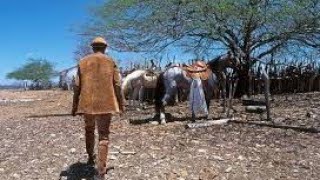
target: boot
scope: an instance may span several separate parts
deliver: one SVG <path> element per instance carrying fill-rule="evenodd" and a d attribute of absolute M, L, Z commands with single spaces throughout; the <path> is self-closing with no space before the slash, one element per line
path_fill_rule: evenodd
<path fill-rule="evenodd" d="M 94 153 L 91 157 L 90 155 L 88 156 L 87 165 L 92 166 L 96 165 L 95 164 L 96 156 Z"/>
<path fill-rule="evenodd" d="M 95 162 L 95 157 L 96 157 L 94 153 L 94 147 L 95 141 L 94 130 L 93 132 L 89 131 L 86 131 L 86 151 L 88 155 L 88 159 L 87 164 L 89 165 L 93 165 L 95 164 L 94 160 Z"/>
<path fill-rule="evenodd" d="M 108 142 L 107 140 L 103 140 L 99 142 L 98 157 L 98 166 L 97 164 L 98 169 L 98 173 L 100 178 L 104 178 L 106 173 L 107 167 L 107 162 L 108 146 Z"/>

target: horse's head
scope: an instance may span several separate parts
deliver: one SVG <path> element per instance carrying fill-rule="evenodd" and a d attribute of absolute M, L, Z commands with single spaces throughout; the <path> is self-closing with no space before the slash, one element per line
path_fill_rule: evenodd
<path fill-rule="evenodd" d="M 231 68 L 238 68 L 240 65 L 240 59 L 231 53 L 231 51 L 228 51 L 227 54 L 226 54 L 223 56 L 221 56 L 220 61 L 224 61 L 225 62 L 225 66 Z"/>

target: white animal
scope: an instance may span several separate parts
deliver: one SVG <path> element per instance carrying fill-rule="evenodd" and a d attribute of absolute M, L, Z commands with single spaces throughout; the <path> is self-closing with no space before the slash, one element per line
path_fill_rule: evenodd
<path fill-rule="evenodd" d="M 135 100 L 139 99 L 139 105 L 141 105 L 143 98 L 145 88 L 155 88 L 156 86 L 158 75 L 156 74 L 149 75 L 149 71 L 147 70 L 136 70 L 134 71 L 123 78 L 121 87 L 122 91 L 123 94 L 128 97 L 129 103 L 129 105 L 136 105 Z"/>

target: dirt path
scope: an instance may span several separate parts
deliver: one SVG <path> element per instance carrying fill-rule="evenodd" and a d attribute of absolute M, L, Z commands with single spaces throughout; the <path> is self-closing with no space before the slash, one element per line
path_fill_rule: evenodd
<path fill-rule="evenodd" d="M 295 126 L 320 129 L 320 93 L 314 94 L 301 94 L 285 97 L 276 97 L 272 105 L 273 111 L 272 115 L 275 120 L 276 125 L 289 126 L 288 128 L 273 128 L 269 122 L 261 122 L 259 115 L 244 113 L 244 109 L 238 101 L 235 108 L 239 111 L 234 115 L 240 120 L 236 123 L 230 123 L 225 125 L 194 129 L 186 129 L 188 110 L 185 104 L 178 107 L 169 107 L 168 111 L 174 116 L 166 126 L 150 124 L 146 121 L 153 116 L 153 110 L 151 106 L 144 110 L 129 111 L 121 119 L 115 118 L 112 125 L 111 143 L 110 147 L 107 179 L 120 180 L 124 179 L 141 180 L 158 180 L 229 179 L 250 179 L 254 180 L 263 179 L 320 179 L 320 134 L 296 130 L 289 127 Z M 0 111 L 0 179 L 44 179 L 90 179 L 94 171 L 85 165 L 86 157 L 84 142 L 83 124 L 80 117 L 64 116 L 70 112 L 72 97 L 72 92 L 50 91 L 22 92 L 12 91 L 0 91 Z M 221 110 L 216 101 L 211 108 L 212 117 L 218 117 Z M 11 101 L 18 99 L 28 99 L 28 101 Z"/>

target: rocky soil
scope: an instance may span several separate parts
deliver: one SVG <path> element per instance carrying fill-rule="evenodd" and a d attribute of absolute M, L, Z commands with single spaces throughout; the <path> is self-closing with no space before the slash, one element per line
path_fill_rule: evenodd
<path fill-rule="evenodd" d="M 167 111 L 173 115 L 166 125 L 157 125 L 152 121 L 153 111 L 152 105 L 139 109 L 129 109 L 124 116 L 113 118 L 112 128 L 107 179 L 123 180 L 127 179 L 138 180 L 210 180 L 214 179 L 221 180 L 227 179 L 238 180 L 250 179 L 254 180 L 293 179 L 312 179 L 316 180 L 320 179 L 320 136 L 318 132 L 320 128 L 320 93 L 302 94 L 275 96 L 272 105 L 272 114 L 273 122 L 264 121 L 264 115 L 246 113 L 239 99 L 234 103 L 237 111 L 234 115 L 235 120 L 223 125 L 218 125 L 202 128 L 187 129 L 185 124 L 190 123 L 188 105 L 184 103 L 174 107 L 168 107 Z M 70 180 L 93 179 L 94 169 L 86 165 L 83 123 L 80 117 L 73 117 L 68 115 L 71 109 L 72 92 L 53 91 L 0 91 L 0 179 L 6 180 L 13 179 L 35 180 L 66 179 Z M 211 107 L 211 118 L 220 118 L 221 107 L 218 102 L 214 101 Z"/>

